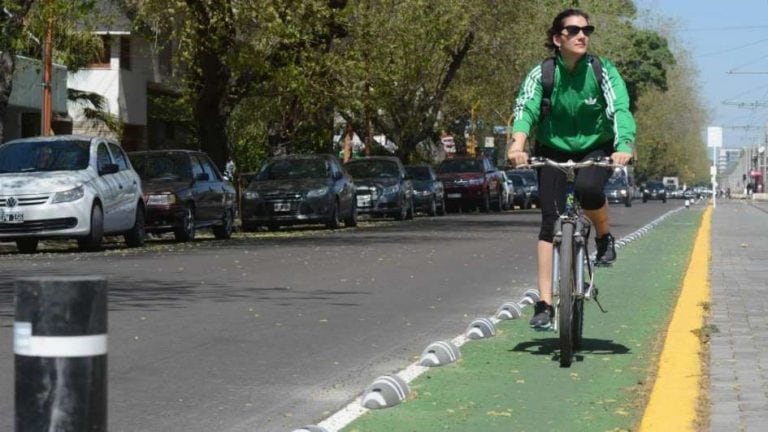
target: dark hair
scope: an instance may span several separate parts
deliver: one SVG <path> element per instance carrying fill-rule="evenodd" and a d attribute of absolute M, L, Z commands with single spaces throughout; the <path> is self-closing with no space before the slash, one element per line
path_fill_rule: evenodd
<path fill-rule="evenodd" d="M 547 31 L 547 39 L 544 46 L 551 50 L 557 52 L 558 48 L 553 42 L 553 37 L 559 34 L 563 29 L 563 21 L 567 18 L 573 16 L 580 16 L 584 18 L 589 22 L 589 18 L 588 14 L 578 9 L 566 9 L 558 14 L 554 19 L 551 27 Z"/>

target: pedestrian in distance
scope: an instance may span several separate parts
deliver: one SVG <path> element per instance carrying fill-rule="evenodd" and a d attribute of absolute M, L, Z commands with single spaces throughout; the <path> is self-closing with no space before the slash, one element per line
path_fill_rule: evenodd
<path fill-rule="evenodd" d="M 558 14 L 547 31 L 546 45 L 553 53 L 553 58 L 545 61 L 533 68 L 522 83 L 514 107 L 515 119 L 512 130 L 512 143 L 507 150 L 507 158 L 513 166 L 526 164 L 529 158 L 526 142 L 533 127 L 538 126 L 534 142 L 535 154 L 560 162 L 577 161 L 598 157 L 610 157 L 615 165 L 625 165 L 630 162 L 634 151 L 636 125 L 629 108 L 629 98 L 624 81 L 615 66 L 609 60 L 588 54 L 589 40 L 596 28 L 590 24 L 588 14 L 578 9 L 567 9 Z M 536 329 L 550 329 L 552 322 L 552 276 L 554 227 L 559 214 L 565 210 L 566 178 L 564 172 L 552 167 L 542 167 L 539 173 L 539 192 L 542 216 L 537 248 L 538 262 L 538 284 L 541 300 L 536 303 L 530 325 Z M 614 239 L 610 232 L 608 204 L 602 189 L 612 174 L 610 169 L 589 166 L 578 171 L 576 179 L 576 195 L 585 214 L 591 221 L 596 232 L 597 263 L 610 265 L 616 258 Z"/>

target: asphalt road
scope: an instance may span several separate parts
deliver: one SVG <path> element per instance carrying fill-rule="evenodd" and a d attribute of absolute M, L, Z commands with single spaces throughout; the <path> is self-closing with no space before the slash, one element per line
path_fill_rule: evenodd
<path fill-rule="evenodd" d="M 416 360 L 427 343 L 460 335 L 473 318 L 492 314 L 504 300 L 516 300 L 525 289 L 535 287 L 535 246 L 540 214 L 534 210 L 484 214 L 453 215 L 402 222 L 367 223 L 360 227 L 332 232 L 315 229 L 241 236 L 228 241 L 205 239 L 187 245 L 151 240 L 145 248 L 134 250 L 112 247 L 101 253 L 84 254 L 65 247 L 31 256 L 0 249 L 0 430 L 13 430 L 13 279 L 24 276 L 65 275 L 102 275 L 109 285 L 109 430 L 114 431 L 286 431 L 317 422 L 348 403 L 379 375 L 396 372 Z M 673 201 L 667 203 L 635 201 L 634 207 L 610 206 L 616 238 L 638 229 L 681 203 Z"/>

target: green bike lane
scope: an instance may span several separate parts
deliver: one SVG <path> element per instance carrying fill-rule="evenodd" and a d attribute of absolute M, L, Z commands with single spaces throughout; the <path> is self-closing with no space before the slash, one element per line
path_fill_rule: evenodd
<path fill-rule="evenodd" d="M 498 323 L 496 337 L 470 341 L 461 346 L 462 358 L 456 363 L 430 369 L 409 384 L 411 393 L 403 403 L 389 408 L 368 411 L 342 430 L 346 432 L 461 431 L 466 432 L 505 431 L 635 431 L 641 419 L 652 384 L 663 337 L 676 302 L 702 216 L 702 209 L 691 209 L 675 213 L 639 239 L 620 249 L 618 261 L 611 267 L 598 269 L 597 285 L 600 290 L 599 300 L 608 313 L 602 313 L 593 301 L 585 304 L 584 343 L 570 368 L 559 368 L 557 332 L 534 332 L 526 325 L 532 309 L 526 307 L 522 318 Z M 517 300 L 522 293 L 513 292 L 514 297 L 498 302 Z"/>

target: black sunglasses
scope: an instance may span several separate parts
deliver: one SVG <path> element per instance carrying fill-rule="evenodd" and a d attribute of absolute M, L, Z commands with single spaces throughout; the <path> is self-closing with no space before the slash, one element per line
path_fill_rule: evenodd
<path fill-rule="evenodd" d="M 572 37 L 577 35 L 581 32 L 583 32 L 585 36 L 590 36 L 594 32 L 595 28 L 593 25 L 589 25 L 582 27 L 574 25 L 567 25 L 562 28 L 567 32 L 567 35 Z"/>

